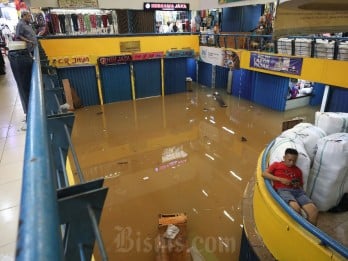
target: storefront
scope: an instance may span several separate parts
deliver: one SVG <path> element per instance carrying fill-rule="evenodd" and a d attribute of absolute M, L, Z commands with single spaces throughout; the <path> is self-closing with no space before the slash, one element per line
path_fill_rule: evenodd
<path fill-rule="evenodd" d="M 191 14 L 189 10 L 189 3 L 158 3 L 144 2 L 144 11 L 155 11 L 155 21 L 156 25 L 155 32 L 160 33 L 191 32 L 191 27 L 190 22 L 191 18 Z"/>

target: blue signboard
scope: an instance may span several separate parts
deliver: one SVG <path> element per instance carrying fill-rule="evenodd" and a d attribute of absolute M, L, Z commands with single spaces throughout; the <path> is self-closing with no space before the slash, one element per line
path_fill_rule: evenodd
<path fill-rule="evenodd" d="M 301 72 L 303 60 L 302 58 L 294 58 L 278 56 L 268 55 L 256 53 L 251 53 L 250 60 L 250 67 L 273 71 L 280 72 L 297 75 L 301 75 Z"/>

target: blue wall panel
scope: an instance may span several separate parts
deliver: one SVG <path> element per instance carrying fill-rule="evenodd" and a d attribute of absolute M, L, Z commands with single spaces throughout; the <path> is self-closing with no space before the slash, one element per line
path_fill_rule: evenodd
<path fill-rule="evenodd" d="M 109 103 L 119 101 L 128 100 L 132 100 L 131 91 L 131 84 L 130 71 L 129 64 L 120 64 L 116 65 L 100 66 L 100 73 L 102 86 L 103 98 L 104 103 Z"/>
<path fill-rule="evenodd" d="M 286 97 L 288 92 L 289 78 L 277 76 L 256 72 L 254 74 L 252 99 L 251 100 L 258 104 L 262 105 L 269 108 L 280 111 L 284 111 L 286 103 Z"/>
<path fill-rule="evenodd" d="M 232 85 L 232 95 L 235 96 L 239 97 L 244 99 L 251 100 L 253 91 L 253 87 L 254 85 L 252 84 L 253 78 L 253 71 L 246 70 L 242 69 L 238 69 L 240 70 L 234 70 L 233 72 Z"/>
<path fill-rule="evenodd" d="M 216 72 L 215 77 L 215 88 L 227 89 L 228 74 L 229 70 L 228 68 L 223 67 L 219 66 L 216 66 L 215 68 Z"/>
<path fill-rule="evenodd" d="M 222 20 L 221 24 L 222 26 L 221 31 L 226 32 L 248 32 L 256 28 L 261 14 L 261 5 L 248 5 L 250 6 L 231 7 L 227 8 L 223 8 L 222 13 Z"/>
<path fill-rule="evenodd" d="M 58 74 L 61 79 L 69 79 L 70 85 L 74 88 L 81 99 L 83 105 L 88 106 L 100 104 L 98 92 L 97 82 L 95 68 L 94 66 L 82 66 L 80 67 L 62 68 L 58 70 Z"/>
<path fill-rule="evenodd" d="M 170 58 L 168 59 L 164 59 L 164 86 L 165 94 L 172 94 L 186 91 L 186 81 L 187 69 L 186 65 L 187 63 L 186 58 Z"/>
<path fill-rule="evenodd" d="M 248 32 L 253 30 L 257 27 L 259 19 L 262 13 L 262 10 L 261 12 L 262 6 L 260 5 L 249 5 L 247 6 L 243 6 L 242 10 L 243 12 L 243 17 L 242 21 L 241 30 L 243 32 Z"/>
<path fill-rule="evenodd" d="M 141 98 L 161 95 L 161 63 L 159 59 L 153 60 L 139 61 L 133 63 L 134 68 L 135 84 L 135 88 L 136 98 Z"/>
<path fill-rule="evenodd" d="M 194 58 L 187 58 L 187 66 L 186 64 L 187 68 L 187 75 L 185 76 L 190 77 L 191 77 L 193 81 L 194 81 L 198 80 L 196 78 L 196 68 L 197 70 L 196 59 Z"/>
<path fill-rule="evenodd" d="M 332 87 L 330 88 L 329 97 L 325 111 L 332 112 L 348 112 L 348 89 L 336 87 Z"/>
<path fill-rule="evenodd" d="M 199 61 L 198 64 L 198 69 L 199 67 L 198 74 L 198 83 L 204 85 L 208 87 L 212 87 L 212 65 L 204 62 Z"/>
<path fill-rule="evenodd" d="M 315 83 L 313 87 L 312 95 L 310 99 L 310 105 L 315 106 L 321 105 L 324 91 L 325 89 L 325 84 L 317 83 Z"/>

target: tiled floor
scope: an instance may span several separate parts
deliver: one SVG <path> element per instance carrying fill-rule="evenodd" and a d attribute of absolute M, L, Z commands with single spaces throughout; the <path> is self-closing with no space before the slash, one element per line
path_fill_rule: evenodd
<path fill-rule="evenodd" d="M 18 93 L 16 83 L 14 79 L 7 58 L 6 61 L 6 75 L 0 75 L 0 260 L 5 261 L 14 260 L 15 244 L 17 232 L 21 186 L 22 180 L 22 174 L 23 158 L 25 142 L 25 136 L 26 132 L 21 130 L 25 118 Z"/>

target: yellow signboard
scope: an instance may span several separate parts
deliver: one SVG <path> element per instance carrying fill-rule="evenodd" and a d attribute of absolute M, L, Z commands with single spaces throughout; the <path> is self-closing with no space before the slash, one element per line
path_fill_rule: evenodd
<path fill-rule="evenodd" d="M 127 41 L 125 42 L 120 42 L 120 49 L 121 53 L 127 53 L 140 52 L 140 41 Z"/>

